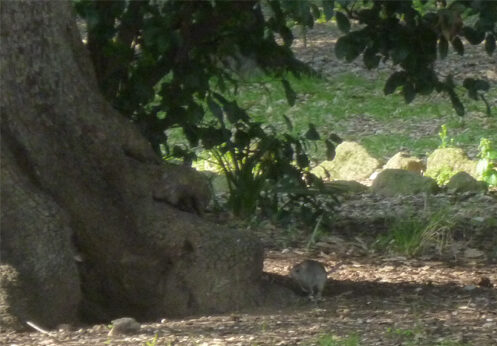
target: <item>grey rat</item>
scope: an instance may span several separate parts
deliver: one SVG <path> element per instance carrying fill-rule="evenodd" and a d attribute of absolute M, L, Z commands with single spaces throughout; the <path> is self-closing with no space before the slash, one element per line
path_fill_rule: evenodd
<path fill-rule="evenodd" d="M 340 265 L 335 266 L 330 272 L 327 272 L 323 264 L 317 261 L 311 260 L 304 260 L 304 261 L 292 267 L 290 271 L 290 277 L 298 283 L 302 290 L 309 294 L 309 297 L 313 297 L 320 299 L 325 285 L 327 280 L 327 275 L 332 272 L 336 270 Z"/>

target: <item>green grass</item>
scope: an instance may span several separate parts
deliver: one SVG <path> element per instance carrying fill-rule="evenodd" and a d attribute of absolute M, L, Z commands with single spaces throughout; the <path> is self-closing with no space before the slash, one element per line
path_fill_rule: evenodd
<path fill-rule="evenodd" d="M 418 254 L 422 246 L 423 240 L 423 236 L 425 225 L 424 221 L 415 217 L 401 217 L 393 222 L 387 234 L 380 236 L 377 241 L 378 248 L 392 251 L 403 255 L 412 256 Z"/>
<path fill-rule="evenodd" d="M 345 338 L 342 338 L 334 335 L 326 334 L 318 338 L 318 339 L 315 344 L 317 345 L 324 346 L 356 346 L 360 345 L 359 340 L 360 340 L 358 336 L 354 334 Z"/>
<path fill-rule="evenodd" d="M 437 340 L 430 340 L 430 338 L 427 334 L 425 329 L 421 326 L 416 325 L 413 329 L 391 328 L 387 328 L 385 334 L 383 334 L 386 340 L 393 341 L 396 345 L 417 346 L 423 345 L 446 346 L 469 346 L 468 344 L 444 338 L 437 338 Z M 355 334 L 345 337 L 341 337 L 331 334 L 324 334 L 317 339 L 312 345 L 329 346 L 357 346 L 361 345 L 359 336 Z"/>
<path fill-rule="evenodd" d="M 421 325 L 416 325 L 413 329 L 391 328 L 387 328 L 386 335 L 391 341 L 395 341 L 395 344 L 409 346 L 431 345 L 436 346 L 469 346 L 468 344 L 457 341 L 452 340 L 443 338 L 444 339 L 439 338 L 435 341 L 430 339 L 430 336 L 426 335 L 426 331 Z"/>
<path fill-rule="evenodd" d="M 441 124 L 446 122 L 450 137 L 454 139 L 453 144 L 466 149 L 477 149 L 480 137 L 486 137 L 497 143 L 497 113 L 492 117 L 485 117 L 485 108 L 482 102 L 478 102 L 461 97 L 469 115 L 462 119 L 456 115 L 448 98 L 443 95 L 418 96 L 411 104 L 405 104 L 403 97 L 398 93 L 386 96 L 382 93 L 386 74 L 375 80 L 371 80 L 348 73 L 327 79 L 306 76 L 299 79 L 292 76 L 287 77 L 297 94 L 296 104 L 292 107 L 287 104 L 283 88 L 278 81 L 265 77 L 243 84 L 235 97 L 242 107 L 246 108 L 251 116 L 260 121 L 270 123 L 280 130 L 287 130 L 283 115 L 289 116 L 294 126 L 293 133 L 304 133 L 309 123 L 315 124 L 323 137 L 335 132 L 344 139 L 359 141 L 375 156 L 380 159 L 389 157 L 402 149 L 409 149 L 414 155 L 423 156 L 437 148 L 440 143 L 438 133 Z M 324 148 L 320 147 L 311 155 L 317 160 L 325 160 Z M 486 98 L 494 101 L 497 97 L 495 87 Z M 362 126 L 363 121 L 367 122 Z"/>
<path fill-rule="evenodd" d="M 324 140 L 331 132 L 339 135 L 342 139 L 360 142 L 374 157 L 384 162 L 400 150 L 406 150 L 419 157 L 426 157 L 440 145 L 439 131 L 442 124 L 446 124 L 449 138 L 453 140 L 449 145 L 459 147 L 472 154 L 476 154 L 481 137 L 485 137 L 497 144 L 497 109 L 494 104 L 497 99 L 497 88 L 493 88 L 486 97 L 493 105 L 493 116 L 487 118 L 484 104 L 462 96 L 462 100 L 468 113 L 462 118 L 456 115 L 449 100 L 445 95 L 434 93 L 428 96 L 419 96 L 410 104 L 405 104 L 403 97 L 398 93 L 386 96 L 382 93 L 387 74 L 379 74 L 378 78 L 372 80 L 350 73 L 342 73 L 329 78 L 323 78 L 304 76 L 298 79 L 290 74 L 287 78 L 298 95 L 294 107 L 288 105 L 282 85 L 278 80 L 267 76 L 259 76 L 241 83 L 236 92 L 231 95 L 255 120 L 270 124 L 278 131 L 289 131 L 284 115 L 291 120 L 293 127 L 290 132 L 301 135 L 307 131 L 309 123 L 314 124 Z M 308 150 L 312 160 L 316 164 L 326 159 L 325 145 L 320 141 Z M 179 129 L 168 130 L 170 144 L 186 143 Z M 461 87 L 458 94 L 465 94 Z"/>
<path fill-rule="evenodd" d="M 343 73 L 326 79 L 306 76 L 299 78 L 289 75 L 288 79 L 298 96 L 294 107 L 288 105 L 282 85 L 279 81 L 267 76 L 260 76 L 248 81 L 240 83 L 237 93 L 232 92 L 232 96 L 255 120 L 270 124 L 280 131 L 289 131 L 283 115 L 291 120 L 294 134 L 304 134 L 310 122 L 315 124 L 322 137 L 326 138 L 330 133 L 335 133 L 346 140 L 359 141 L 373 155 L 379 159 L 387 159 L 400 150 L 409 150 L 412 154 L 423 157 L 438 147 L 440 143 L 438 135 L 441 124 L 447 124 L 448 136 L 454 140 L 453 145 L 476 153 L 481 136 L 485 137 L 497 144 L 497 110 L 494 103 L 497 97 L 497 88 L 493 88 L 486 98 L 494 104 L 492 117 L 485 117 L 485 107 L 483 103 L 462 97 L 468 115 L 462 118 L 456 115 L 448 98 L 441 94 L 433 94 L 429 96 L 419 96 L 410 104 L 405 104 L 403 97 L 397 93 L 386 96 L 382 93 L 387 74 L 380 74 L 378 79 L 372 80 L 349 73 Z M 310 154 L 315 161 L 322 161 L 326 157 L 324 144 L 319 144 Z M 180 130 L 168 130 L 170 140 L 174 143 L 184 142 Z M 458 94 L 463 95 L 462 88 Z"/>
<path fill-rule="evenodd" d="M 390 135 L 372 135 L 363 137 L 358 140 L 365 146 L 370 154 L 379 159 L 383 158 L 385 160 L 402 149 L 408 148 L 411 154 L 421 157 L 437 148 L 439 144 L 439 139 L 435 136 L 425 136 L 421 138 L 412 138 L 406 135 L 398 135 L 394 136 Z"/>
<path fill-rule="evenodd" d="M 388 232 L 378 238 L 376 245 L 379 249 L 392 251 L 392 252 L 408 256 L 414 256 L 419 254 L 426 250 L 431 250 L 436 249 L 440 254 L 444 252 L 449 245 L 452 239 L 452 232 L 455 224 L 451 212 L 445 209 L 441 209 L 427 217 L 410 212 L 405 215 L 400 216 L 392 222 Z"/>

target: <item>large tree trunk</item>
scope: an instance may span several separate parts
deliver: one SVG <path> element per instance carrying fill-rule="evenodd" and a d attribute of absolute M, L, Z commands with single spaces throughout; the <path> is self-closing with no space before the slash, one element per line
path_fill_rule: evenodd
<path fill-rule="evenodd" d="M 98 92 L 94 74 L 86 51 L 80 40 L 69 3 L 64 1 L 2 1 L 1 6 L 1 219 L 0 322 L 5 326 L 18 327 L 28 320 L 50 329 L 59 323 L 77 320 L 79 313 L 86 319 L 103 319 L 126 315 L 144 319 L 233 309 L 256 303 L 261 295 L 262 247 L 248 234 L 211 225 L 203 221 L 195 212 L 204 207 L 208 198 L 203 180 L 186 168 L 164 165 L 134 127 L 108 104 Z"/>

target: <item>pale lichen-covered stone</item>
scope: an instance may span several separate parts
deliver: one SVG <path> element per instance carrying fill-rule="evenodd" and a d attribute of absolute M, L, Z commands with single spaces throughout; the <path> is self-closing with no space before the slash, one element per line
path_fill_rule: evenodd
<path fill-rule="evenodd" d="M 336 148 L 336 157 L 331 161 L 325 161 L 313 169 L 311 173 L 323 178 L 329 178 L 332 180 L 358 180 L 367 179 L 380 165 L 379 161 L 370 155 L 363 146 L 355 142 L 346 142 L 348 141 L 340 143 Z"/>
<path fill-rule="evenodd" d="M 439 188 L 434 179 L 422 176 L 413 172 L 399 169 L 387 169 L 379 173 L 372 185 L 372 191 L 386 196 L 403 195 L 410 195 L 420 193 L 436 193 Z"/>
<path fill-rule="evenodd" d="M 446 186 L 448 191 L 457 193 L 472 192 L 478 193 L 479 192 L 485 192 L 488 188 L 485 182 L 476 180 L 472 176 L 465 172 L 459 172 L 452 177 Z"/>
<path fill-rule="evenodd" d="M 426 175 L 432 177 L 437 177 L 441 172 L 448 171 L 459 172 L 463 171 L 475 178 L 477 178 L 476 168 L 477 162 L 469 159 L 465 152 L 459 148 L 442 148 L 437 150 L 430 154 L 427 160 L 427 166 Z"/>
<path fill-rule="evenodd" d="M 417 158 L 418 157 L 409 156 L 409 154 L 405 152 L 398 152 L 384 165 L 383 169 L 401 169 L 411 171 L 416 173 L 420 173 L 426 171 L 426 166 L 421 159 Z"/>

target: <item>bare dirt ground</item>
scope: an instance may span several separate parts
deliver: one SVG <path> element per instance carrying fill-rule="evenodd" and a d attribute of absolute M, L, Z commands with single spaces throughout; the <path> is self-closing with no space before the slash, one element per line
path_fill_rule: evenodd
<path fill-rule="evenodd" d="M 476 244 L 465 238 L 454 249 L 451 259 L 432 256 L 416 259 L 374 253 L 367 238 L 381 231 L 382 223 L 376 216 L 384 210 L 391 211 L 406 205 L 416 206 L 416 199 L 404 200 L 375 201 L 364 198 L 346 201 L 342 210 L 342 221 L 332 235 L 321 239 L 310 251 L 306 250 L 308 235 L 288 235 L 282 230 L 269 226 L 258 231 L 267 249 L 265 263 L 266 279 L 288 284 L 288 267 L 306 258 L 313 258 L 322 262 L 329 268 L 341 264 L 329 277 L 322 300 L 317 302 L 301 297 L 294 304 L 280 308 L 261 307 L 256 309 L 219 315 L 164 320 L 143 324 L 139 333 L 129 336 L 109 336 L 109 326 L 103 325 L 62 329 L 58 331 L 21 333 L 0 333 L 0 345 L 320 345 L 346 345 L 335 340 L 355 339 L 362 345 L 497 345 L 497 266 L 491 252 L 496 246 L 496 238 L 477 238 Z M 332 47 L 334 38 L 325 34 L 327 29 L 319 26 L 308 34 L 308 48 L 297 53 L 312 58 L 315 63 L 323 62 L 323 66 L 350 69 L 334 61 Z M 462 201 L 458 205 L 468 221 L 474 219 L 476 224 L 485 216 L 497 215 L 497 203 L 495 198 L 479 197 Z M 359 65 L 353 65 L 354 71 L 374 76 L 375 72 L 366 71 Z M 468 247 L 482 245 L 487 251 L 473 249 L 470 253 L 464 252 Z M 474 55 L 482 64 L 487 64 L 489 58 L 484 55 Z M 463 227 L 474 227 L 474 233 L 478 233 L 479 228 L 470 222 Z M 496 66 L 488 65 L 489 74 Z M 297 50 L 303 45 L 298 41 Z M 331 343 L 332 336 L 337 343 Z"/>
<path fill-rule="evenodd" d="M 401 258 L 361 257 L 336 258 L 322 254 L 314 257 L 331 267 L 341 261 L 341 267 L 329 277 L 322 301 L 312 302 L 303 297 L 293 305 L 278 309 L 261 308 L 248 311 L 214 316 L 194 317 L 177 320 L 165 319 L 156 323 L 143 324 L 140 333 L 132 336 L 108 336 L 109 327 L 102 325 L 70 331 L 58 331 L 47 334 L 37 333 L 2 334 L 0 338 L 1 345 L 148 345 L 190 345 L 311 345 L 324 344 L 325 336 L 346 337 L 357 335 L 361 345 L 497 345 L 497 289 L 486 285 L 497 282 L 497 273 L 494 267 L 475 262 L 464 265 L 453 266 L 437 261 L 406 260 Z M 266 271 L 283 275 L 287 273 L 287 266 L 309 256 L 298 250 L 283 251 L 268 251 L 264 267 Z"/>

